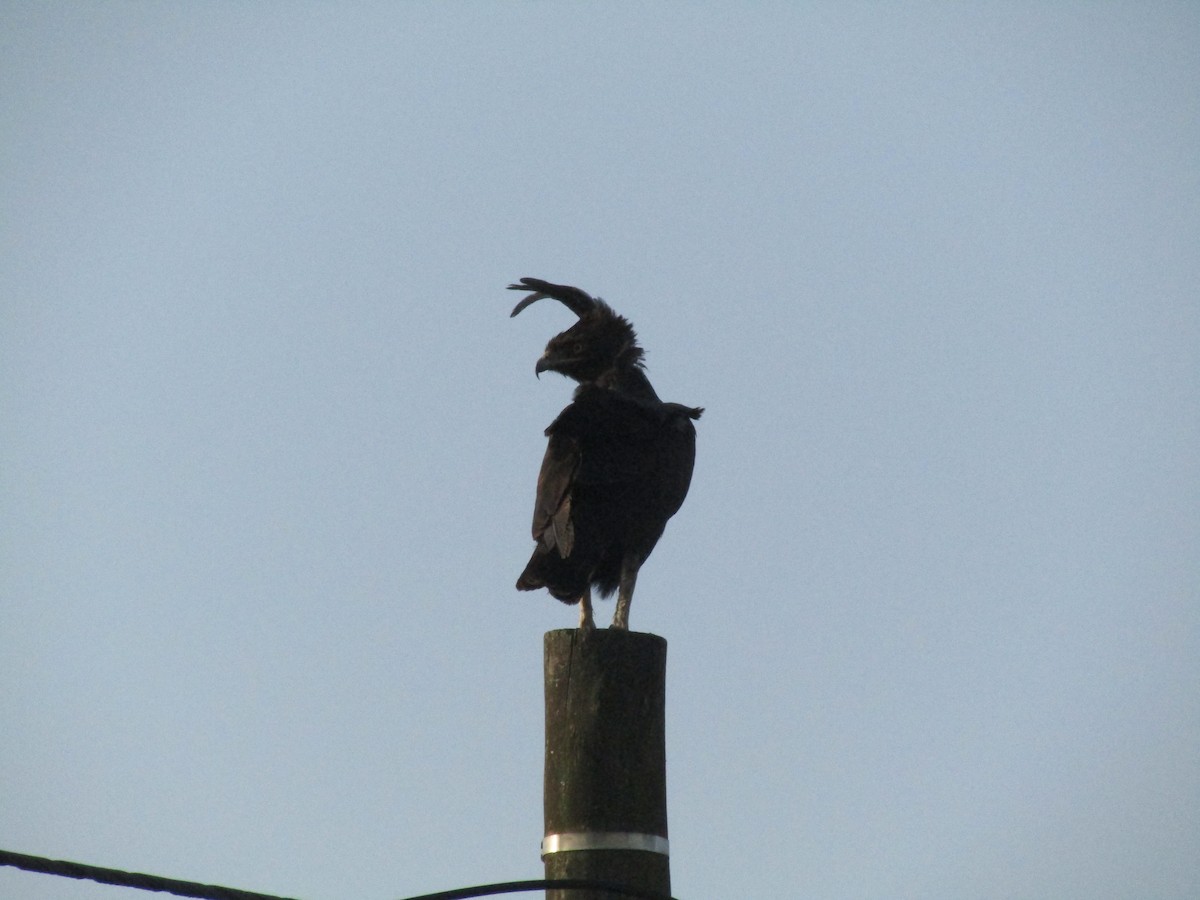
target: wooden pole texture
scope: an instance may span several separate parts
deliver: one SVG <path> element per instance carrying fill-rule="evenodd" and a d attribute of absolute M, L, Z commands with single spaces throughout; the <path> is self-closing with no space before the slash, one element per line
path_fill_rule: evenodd
<path fill-rule="evenodd" d="M 665 767 L 665 704 L 666 640 L 656 635 L 604 628 L 585 634 L 576 628 L 546 632 L 544 642 L 546 733 L 544 781 L 544 858 L 546 879 L 586 878 L 670 896 Z M 547 900 L 616 900 L 620 895 L 603 891 L 572 889 L 547 891 Z"/>

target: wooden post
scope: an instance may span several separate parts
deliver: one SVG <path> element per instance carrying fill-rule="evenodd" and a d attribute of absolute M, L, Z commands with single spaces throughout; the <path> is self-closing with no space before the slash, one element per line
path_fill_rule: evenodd
<path fill-rule="evenodd" d="M 670 896 L 665 767 L 665 699 L 666 641 L 656 635 L 604 628 L 586 634 L 574 628 L 547 632 L 544 639 L 546 734 L 544 781 L 544 825 L 543 857 L 546 879 L 589 878 Z M 607 891 L 577 890 L 547 890 L 547 900 L 616 900 L 619 895 Z"/>

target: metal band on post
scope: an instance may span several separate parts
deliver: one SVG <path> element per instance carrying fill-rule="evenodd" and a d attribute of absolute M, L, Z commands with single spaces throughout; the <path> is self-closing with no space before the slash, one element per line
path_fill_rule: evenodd
<path fill-rule="evenodd" d="M 657 835 L 634 832 L 575 832 L 545 835 L 541 845 L 541 853 L 542 859 L 553 853 L 584 850 L 633 850 L 649 852 L 669 856 L 669 843 L 667 838 Z"/>

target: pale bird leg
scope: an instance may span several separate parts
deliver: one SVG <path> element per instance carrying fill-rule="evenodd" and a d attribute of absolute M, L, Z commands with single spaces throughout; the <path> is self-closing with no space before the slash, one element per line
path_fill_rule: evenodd
<path fill-rule="evenodd" d="M 580 612 L 579 629 L 586 631 L 591 631 L 595 630 L 595 625 L 591 597 L 591 589 L 589 585 L 582 594 L 579 602 Z"/>
<path fill-rule="evenodd" d="M 632 557 L 627 556 L 622 562 L 617 601 L 611 628 L 627 631 L 629 626 L 629 615 L 630 607 L 638 572 L 638 566 Z"/>

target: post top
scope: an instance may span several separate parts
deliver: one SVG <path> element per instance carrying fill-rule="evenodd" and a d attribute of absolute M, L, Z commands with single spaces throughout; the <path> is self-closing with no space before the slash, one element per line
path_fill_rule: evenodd
<path fill-rule="evenodd" d="M 555 629 L 545 632 L 545 640 L 570 640 L 605 642 L 634 641 L 646 641 L 666 643 L 666 639 L 658 635 L 648 632 L 641 632 L 610 628 L 598 628 L 591 631 L 575 628 Z"/>

